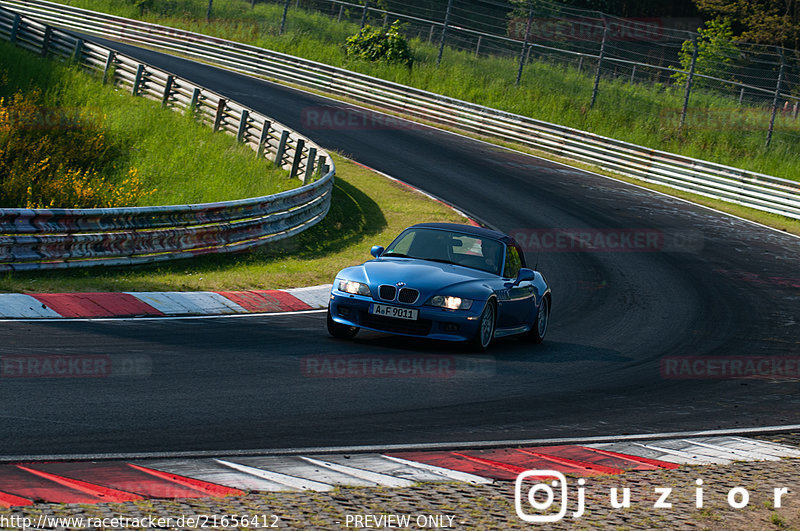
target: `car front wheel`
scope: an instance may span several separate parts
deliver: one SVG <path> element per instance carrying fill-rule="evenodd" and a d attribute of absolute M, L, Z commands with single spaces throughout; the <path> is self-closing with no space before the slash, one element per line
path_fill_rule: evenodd
<path fill-rule="evenodd" d="M 351 339 L 356 336 L 360 329 L 357 327 L 340 324 L 333 320 L 331 315 L 330 308 L 328 308 L 327 315 L 327 329 L 331 336 L 341 339 Z"/>
<path fill-rule="evenodd" d="M 490 299 L 487 303 L 479 319 L 479 325 L 475 335 L 469 343 L 471 348 L 480 351 L 486 351 L 494 338 L 496 319 L 496 306 L 494 301 Z"/>

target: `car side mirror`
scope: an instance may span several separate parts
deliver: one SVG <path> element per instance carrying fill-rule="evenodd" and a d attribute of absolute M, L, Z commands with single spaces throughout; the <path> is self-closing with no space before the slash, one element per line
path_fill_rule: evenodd
<path fill-rule="evenodd" d="M 514 285 L 518 285 L 522 282 L 527 281 L 531 281 L 535 279 L 535 273 L 533 270 L 526 268 L 521 268 L 518 273 L 516 280 L 515 279 Z"/>
<path fill-rule="evenodd" d="M 370 253 L 373 257 L 377 258 L 381 256 L 381 255 L 384 251 L 384 247 L 376 245 L 371 248 Z"/>

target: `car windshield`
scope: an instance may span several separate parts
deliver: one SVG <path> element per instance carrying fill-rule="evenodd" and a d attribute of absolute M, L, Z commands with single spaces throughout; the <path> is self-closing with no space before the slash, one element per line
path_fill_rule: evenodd
<path fill-rule="evenodd" d="M 504 245 L 500 242 L 493 239 L 444 230 L 427 228 L 416 228 L 406 230 L 392 242 L 381 256 L 388 257 L 403 257 L 450 263 L 499 275 L 503 265 Z"/>

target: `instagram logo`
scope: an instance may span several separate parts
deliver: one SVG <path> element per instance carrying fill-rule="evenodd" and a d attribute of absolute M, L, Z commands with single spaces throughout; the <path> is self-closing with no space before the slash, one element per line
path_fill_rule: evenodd
<path fill-rule="evenodd" d="M 560 472 L 552 470 L 526 470 L 517 476 L 515 484 L 515 507 L 518 517 L 526 522 L 537 523 L 544 523 L 560 521 L 567 513 L 567 484 L 565 476 Z M 578 488 L 579 510 L 572 514 L 573 518 L 579 518 L 583 513 L 584 488 Z M 523 482 L 528 479 L 548 480 L 533 484 L 525 495 Z M 558 511 L 553 513 L 552 509 L 557 502 Z M 585 485 L 585 479 L 579 479 L 578 484 Z M 524 507 L 522 502 L 527 502 Z"/>

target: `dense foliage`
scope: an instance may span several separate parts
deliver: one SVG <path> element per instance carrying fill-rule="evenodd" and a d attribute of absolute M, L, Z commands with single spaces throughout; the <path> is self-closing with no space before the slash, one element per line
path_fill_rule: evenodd
<path fill-rule="evenodd" d="M 346 51 L 347 55 L 374 62 L 380 61 L 399 64 L 411 67 L 413 63 L 413 57 L 411 49 L 405 36 L 401 31 L 400 21 L 396 21 L 388 28 L 375 28 L 368 25 L 363 28 L 356 34 L 346 39 Z"/>
<path fill-rule="evenodd" d="M 128 206 L 152 192 L 145 191 L 135 168 L 128 168 L 126 177 L 117 183 L 104 177 L 105 170 L 115 168 L 121 158 L 121 148 L 108 141 L 100 122 L 102 117 L 92 115 L 81 109 L 52 108 L 41 104 L 41 90 L 35 89 L 25 94 L 19 92 L 9 98 L 0 98 L 0 206 L 35 208 L 63 207 L 86 208 Z"/>

